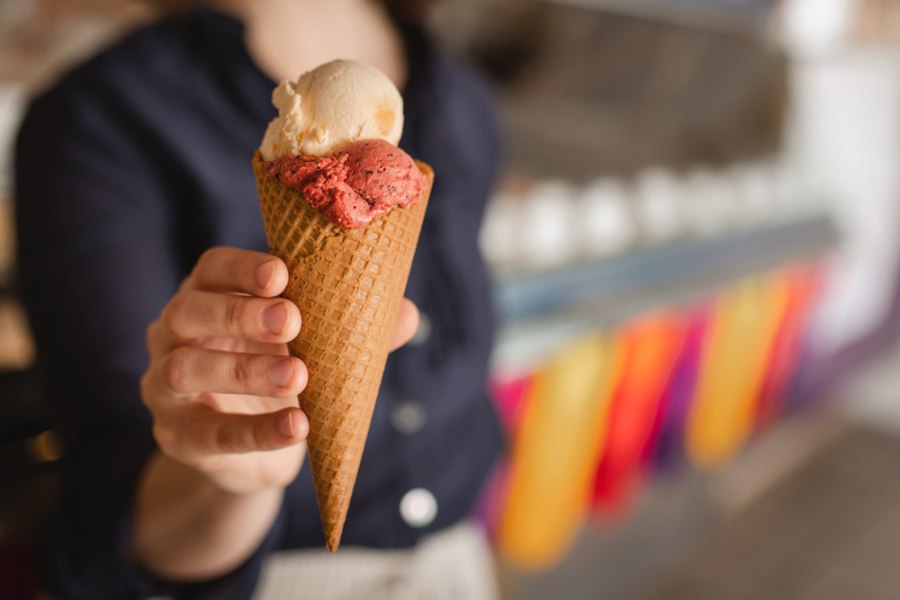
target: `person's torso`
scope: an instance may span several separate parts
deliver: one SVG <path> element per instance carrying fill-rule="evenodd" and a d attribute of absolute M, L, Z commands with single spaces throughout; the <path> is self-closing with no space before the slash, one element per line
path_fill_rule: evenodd
<path fill-rule="evenodd" d="M 412 344 L 393 353 L 388 360 L 342 543 L 384 547 L 410 546 L 422 535 L 455 523 L 469 512 L 500 447 L 500 429 L 486 393 L 487 366 L 494 333 L 488 280 L 476 243 L 483 202 L 497 161 L 490 110 L 469 78 L 416 38 L 408 43 L 418 43 L 405 95 L 406 126 L 400 147 L 432 165 L 437 176 L 406 293 L 421 309 L 424 325 Z M 243 45 L 240 24 L 216 13 L 204 11 L 187 18 L 150 28 L 129 44 L 133 55 L 161 51 L 156 39 L 166 35 L 166 55 L 152 57 L 153 72 L 124 72 L 111 92 L 110 104 L 122 104 L 126 123 L 144 138 L 163 177 L 172 216 L 172 237 L 185 275 L 205 248 L 224 245 L 263 251 L 267 249 L 250 161 L 274 112 L 269 100 L 274 84 L 253 65 Z M 310 472 L 307 467 L 287 492 L 288 522 L 282 548 L 322 544 Z"/>

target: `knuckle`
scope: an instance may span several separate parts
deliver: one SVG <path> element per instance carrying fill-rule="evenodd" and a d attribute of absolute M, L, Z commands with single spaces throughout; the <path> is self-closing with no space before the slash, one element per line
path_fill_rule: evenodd
<path fill-rule="evenodd" d="M 246 304 L 241 297 L 230 297 L 226 305 L 224 317 L 225 323 L 229 330 L 233 332 L 240 332 L 244 330 L 244 321 L 246 317 Z"/>
<path fill-rule="evenodd" d="M 242 355 L 235 361 L 234 375 L 235 383 L 243 390 L 251 390 L 256 382 L 257 376 L 253 361 L 249 355 Z"/>
<path fill-rule="evenodd" d="M 190 348 L 180 347 L 169 353 L 164 361 L 162 367 L 163 379 L 167 387 L 175 391 L 187 391 L 190 375 L 191 352 Z"/>
<path fill-rule="evenodd" d="M 267 449 L 269 446 L 269 441 L 268 430 L 264 422 L 260 421 L 255 422 L 252 428 L 252 436 L 255 448 L 262 449 Z"/>
<path fill-rule="evenodd" d="M 217 428 L 215 435 L 216 440 L 215 442 L 217 447 L 223 452 L 227 453 L 236 452 L 239 448 L 239 440 L 240 438 L 237 429 L 232 425 L 226 424 Z"/>
<path fill-rule="evenodd" d="M 151 405 L 150 401 L 152 389 L 151 377 L 149 372 L 145 372 L 141 377 L 139 381 L 139 386 L 141 398 L 144 405 L 149 409 Z"/>
<path fill-rule="evenodd" d="M 192 297 L 196 299 L 192 302 L 193 308 L 189 317 L 185 317 L 193 320 L 195 326 L 199 327 L 206 332 L 214 332 L 218 330 L 219 326 L 219 312 L 217 306 L 218 300 L 217 296 L 201 292 L 192 292 Z"/>
<path fill-rule="evenodd" d="M 168 346 L 168 332 L 165 325 L 162 320 L 162 314 L 148 326 L 144 333 L 146 349 L 152 360 Z"/>
<path fill-rule="evenodd" d="M 180 323 L 181 314 L 183 314 L 185 302 L 185 292 L 179 292 L 174 295 L 166 305 L 161 313 L 159 321 L 160 325 L 172 331 L 176 331 Z"/>
<path fill-rule="evenodd" d="M 194 275 L 201 274 L 209 269 L 215 262 L 220 249 L 214 247 L 205 250 L 200 256 L 195 265 L 193 272 Z"/>
<path fill-rule="evenodd" d="M 228 258 L 226 262 L 225 270 L 227 274 L 232 281 L 239 281 L 245 271 L 246 255 L 240 252 L 233 252 Z"/>
<path fill-rule="evenodd" d="M 161 452 L 170 456 L 178 457 L 178 437 L 176 431 L 172 428 L 168 426 L 161 420 L 157 420 L 154 424 L 152 430 L 153 436 Z"/>

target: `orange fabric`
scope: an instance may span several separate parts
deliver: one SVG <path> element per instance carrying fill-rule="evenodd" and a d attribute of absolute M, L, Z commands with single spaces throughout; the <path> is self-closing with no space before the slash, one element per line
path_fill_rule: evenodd
<path fill-rule="evenodd" d="M 684 320 L 673 315 L 661 313 L 649 316 L 627 327 L 622 334 L 624 351 L 623 372 L 611 403 L 606 448 L 596 474 L 594 484 L 593 507 L 609 512 L 621 509 L 641 470 L 641 462 L 645 446 L 653 430 L 661 396 L 683 345 L 686 332 Z"/>
<path fill-rule="evenodd" d="M 807 327 L 810 310 L 819 288 L 819 270 L 814 267 L 798 267 L 785 272 L 788 279 L 789 293 L 788 304 L 783 322 L 776 335 L 773 345 L 770 362 L 757 406 L 757 427 L 764 427 L 772 423 L 779 414 L 786 389 L 799 361 L 803 346 L 803 337 Z"/>

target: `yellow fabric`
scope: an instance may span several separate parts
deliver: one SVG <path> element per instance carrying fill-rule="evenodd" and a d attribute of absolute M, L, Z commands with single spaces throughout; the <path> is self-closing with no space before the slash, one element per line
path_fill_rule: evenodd
<path fill-rule="evenodd" d="M 621 369 L 620 342 L 599 337 L 591 337 L 571 345 L 558 355 L 537 375 L 527 398 L 520 428 L 512 449 L 508 493 L 499 531 L 499 549 L 508 560 L 523 568 L 540 569 L 551 565 L 564 555 L 587 512 L 595 470 L 603 450 L 605 441 L 607 409 Z"/>
<path fill-rule="evenodd" d="M 721 464 L 743 445 L 752 431 L 756 412 L 755 408 L 768 366 L 771 352 L 778 328 L 786 313 L 790 291 L 787 279 L 779 274 L 763 279 L 746 280 L 725 291 L 716 302 L 711 324 L 704 347 L 701 371 L 688 425 L 686 442 L 688 455 L 697 465 L 710 466 Z"/>

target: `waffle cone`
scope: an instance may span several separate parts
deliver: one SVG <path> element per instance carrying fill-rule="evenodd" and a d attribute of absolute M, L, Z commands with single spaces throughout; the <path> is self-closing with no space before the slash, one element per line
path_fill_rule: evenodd
<path fill-rule="evenodd" d="M 288 345 L 292 354 L 304 360 L 309 372 L 308 385 L 300 396 L 300 405 L 309 418 L 308 452 L 326 544 L 333 553 L 339 545 L 378 391 L 430 193 L 433 173 L 428 165 L 417 161 L 417 166 L 429 178 L 422 201 L 376 219 L 365 228 L 346 229 L 334 224 L 306 202 L 302 195 L 268 174 L 259 153 L 253 159 L 263 218 L 271 253 L 285 261 L 291 275 L 284 296 L 297 304 L 302 316 L 301 334 Z"/>

